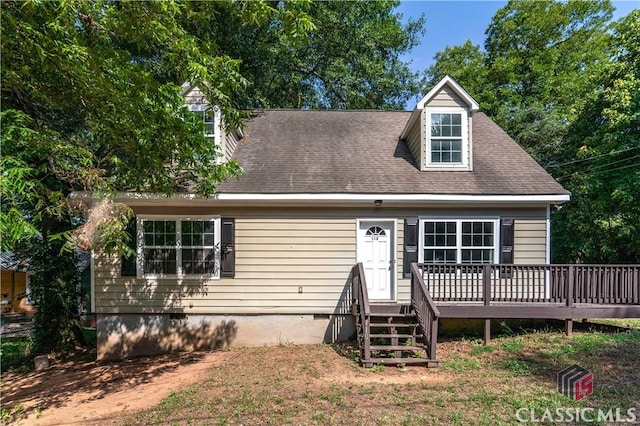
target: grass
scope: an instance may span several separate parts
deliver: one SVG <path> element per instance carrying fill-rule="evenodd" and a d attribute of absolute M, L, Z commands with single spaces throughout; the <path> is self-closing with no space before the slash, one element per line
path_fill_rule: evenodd
<path fill-rule="evenodd" d="M 325 345 L 232 349 L 227 362 L 213 368 L 206 380 L 185 390 L 172 393 L 158 406 L 123 420 L 124 425 L 185 424 L 215 424 L 408 425 L 471 424 L 486 425 L 517 424 L 516 410 L 540 419 L 546 410 L 592 408 L 605 410 L 634 408 L 640 414 L 640 371 L 637 367 L 637 355 L 640 351 L 640 331 L 633 330 L 621 333 L 577 332 L 572 339 L 556 331 L 546 331 L 494 338 L 492 346 L 484 347 L 473 341 L 457 340 L 439 344 L 440 369 L 426 369 L 419 367 L 362 369 L 342 354 L 350 351 Z M 571 364 L 579 364 L 594 373 L 594 394 L 580 401 L 573 401 L 556 391 L 556 373 Z"/>
<path fill-rule="evenodd" d="M 30 336 L 24 337 L 13 337 L 0 340 L 0 371 L 4 372 L 13 371 L 11 372 L 25 373 L 34 370 L 33 355 L 34 342 Z M 95 330 L 89 329 L 83 329 L 82 332 L 88 347 L 95 347 L 97 339 Z"/>
<path fill-rule="evenodd" d="M 8 371 L 25 372 L 31 371 L 33 368 L 31 356 L 33 341 L 28 337 L 22 337 L 18 338 L 2 339 L 0 342 L 0 368 L 3 373 Z"/>

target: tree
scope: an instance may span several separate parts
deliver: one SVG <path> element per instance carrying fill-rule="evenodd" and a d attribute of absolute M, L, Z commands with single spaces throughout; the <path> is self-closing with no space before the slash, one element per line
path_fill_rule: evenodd
<path fill-rule="evenodd" d="M 552 169 L 573 194 L 573 201 L 556 214 L 555 223 L 558 229 L 556 241 L 557 258 L 565 261 L 618 262 L 637 262 L 640 257 L 640 37 L 640 11 L 636 10 L 615 24 L 611 45 L 613 52 L 611 61 L 603 63 L 600 69 L 591 79 L 591 83 L 596 89 L 588 98 L 579 116 L 570 126 L 565 142 L 576 158 L 568 164 L 555 165 Z"/>
<path fill-rule="evenodd" d="M 608 1 L 588 2 L 510 2 L 496 13 L 486 33 L 485 52 L 470 44 L 448 48 L 436 55 L 436 64 L 425 73 L 432 80 L 448 72 L 470 89 L 485 111 L 572 193 L 572 201 L 553 215 L 554 260 L 566 262 L 636 262 L 640 255 L 640 244 L 638 237 L 640 194 L 638 170 L 638 127 L 640 107 L 638 100 L 638 11 L 633 12 L 609 30 L 612 8 Z M 474 74 L 483 79 L 475 82 Z"/>
<path fill-rule="evenodd" d="M 437 52 L 434 58 L 435 62 L 424 73 L 427 85 L 431 87 L 436 84 L 447 75 L 451 76 L 462 85 L 473 98 L 480 102 L 482 110 L 488 109 L 494 101 L 488 80 L 488 70 L 485 64 L 486 59 L 485 55 L 480 46 L 471 44 L 473 43 L 468 39 L 464 44 L 457 46 L 448 46 L 442 51 Z"/>
<path fill-rule="evenodd" d="M 612 16 L 613 8 L 607 0 L 584 2 L 576 1 L 564 2 L 545 0 L 532 2 L 511 1 L 495 14 L 486 32 L 486 63 L 492 87 L 496 94 L 496 102 L 492 107 L 489 114 L 501 117 L 500 124 L 508 125 L 513 111 L 536 104 L 548 111 L 552 110 L 568 119 L 572 116 L 571 110 L 579 99 L 590 91 L 581 77 L 588 75 L 599 62 L 607 59 L 606 45 L 607 39 L 606 27 Z"/>
<path fill-rule="evenodd" d="M 0 229 L 3 249 L 31 258 L 32 295 L 38 305 L 36 323 L 38 350 L 62 349 L 82 337 L 77 326 L 75 252 L 60 253 L 81 241 L 83 247 L 126 251 L 128 209 L 107 201 L 114 191 L 123 190 L 168 194 L 188 188 L 204 196 L 212 194 L 219 182 L 242 171 L 234 161 L 214 166 L 220 153 L 202 135 L 200 122 L 184 108 L 180 85 L 187 80 L 200 86 L 211 103 L 219 106 L 228 129 L 242 125 L 243 109 L 255 107 L 399 108 L 414 91 L 417 78 L 398 57 L 416 44 L 422 21 L 401 25 L 399 16 L 392 13 L 397 1 L 360 2 L 260 1 L 220 2 L 126 2 L 115 0 L 80 0 L 72 2 L 8 1 L 2 3 L 2 136 Z M 75 202 L 68 196 L 79 189 L 102 195 L 105 200 L 91 204 Z"/>
<path fill-rule="evenodd" d="M 38 350 L 63 349 L 81 337 L 77 325 L 75 259 L 73 254 L 60 255 L 74 236 L 84 235 L 87 245 L 111 248 L 123 244 L 128 210 L 106 203 L 95 206 L 72 205 L 68 197 L 73 190 L 86 190 L 107 195 L 117 189 L 169 194 L 191 184 L 202 196 L 214 193 L 216 183 L 241 172 L 235 161 L 213 166 L 220 153 L 202 136 L 201 125 L 183 106 L 180 85 L 184 80 L 199 84 L 211 102 L 220 107 L 226 123 L 238 125 L 241 115 L 231 100 L 246 82 L 239 73 L 239 61 L 222 54 L 213 56 L 210 46 L 195 37 L 179 23 L 188 18 L 203 19 L 194 4 L 173 1 L 155 2 L 133 2 L 80 0 L 72 2 L 2 2 L 2 157 L 0 225 L 3 250 L 12 250 L 30 259 L 33 273 L 32 294 L 38 307 L 36 323 Z M 265 2 L 242 2 L 234 5 L 234 12 L 249 26 L 270 23 L 288 28 L 295 22 L 298 29 L 313 28 L 301 2 L 274 8 Z M 83 209 L 91 211 L 90 220 L 81 228 Z"/>
<path fill-rule="evenodd" d="M 415 46 L 422 31 L 423 18 L 403 25 L 393 10 L 400 2 L 385 0 L 371 2 L 331 0 L 312 2 L 306 10 L 315 27 L 299 37 L 282 37 L 282 26 L 266 22 L 261 25 L 247 27 L 229 5 L 221 2 L 200 2 L 195 7 L 206 12 L 206 22 L 184 22 L 199 39 L 211 41 L 219 52 L 242 61 L 239 70 L 247 82 L 236 101 L 243 108 L 329 108 L 334 109 L 361 108 L 398 109 L 418 90 L 418 76 L 410 71 L 408 65 L 400 60 L 400 56 Z"/>

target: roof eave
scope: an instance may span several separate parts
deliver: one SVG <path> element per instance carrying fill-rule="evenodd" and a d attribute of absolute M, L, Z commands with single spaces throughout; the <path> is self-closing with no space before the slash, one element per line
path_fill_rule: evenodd
<path fill-rule="evenodd" d="M 159 194 L 121 192 L 115 195 L 115 200 L 130 205 L 178 205 L 188 203 L 192 205 L 209 205 L 243 203 L 253 203 L 263 205 L 276 205 L 286 203 L 304 204 L 346 203 L 366 205 L 378 201 L 385 203 L 416 204 L 458 204 L 462 205 L 475 204 L 527 204 L 550 204 L 559 205 L 569 201 L 570 193 L 510 195 L 506 194 L 401 194 L 379 193 L 216 193 L 209 197 L 204 197 L 191 193 L 179 193 L 168 197 Z M 74 192 L 71 197 L 78 198 L 94 198 L 90 192 Z"/>

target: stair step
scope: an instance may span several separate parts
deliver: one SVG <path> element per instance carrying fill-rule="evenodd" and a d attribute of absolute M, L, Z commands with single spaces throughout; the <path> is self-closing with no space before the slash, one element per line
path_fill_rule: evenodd
<path fill-rule="evenodd" d="M 426 348 L 418 346 L 395 345 L 371 345 L 370 348 L 372 350 L 376 350 L 399 351 L 410 351 L 423 350 Z"/>
<path fill-rule="evenodd" d="M 410 318 L 414 316 L 414 314 L 410 313 L 381 313 L 383 312 L 377 313 L 371 312 L 370 315 L 372 317 L 380 317 L 401 318 Z"/>
<path fill-rule="evenodd" d="M 401 328 L 412 327 L 416 327 L 419 325 L 416 323 L 411 322 L 413 323 L 370 323 L 370 327 L 373 328 L 396 327 Z"/>
<path fill-rule="evenodd" d="M 437 367 L 439 361 L 423 358 L 372 358 L 363 361 L 363 364 L 373 364 L 396 365 L 400 364 L 411 365 L 426 365 L 430 367 Z"/>
<path fill-rule="evenodd" d="M 372 339 L 377 338 L 405 338 L 405 339 L 414 337 L 413 335 L 409 334 L 370 334 L 370 338 Z M 420 336 L 415 336 L 417 338 Z"/>

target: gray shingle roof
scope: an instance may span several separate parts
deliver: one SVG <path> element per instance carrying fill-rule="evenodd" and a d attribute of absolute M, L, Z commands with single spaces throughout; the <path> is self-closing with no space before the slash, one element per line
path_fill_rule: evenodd
<path fill-rule="evenodd" d="M 431 194 L 524 195 L 569 194 L 498 126 L 483 113 L 475 113 L 473 117 L 473 171 L 432 171 L 420 172 L 406 144 L 399 137 L 411 113 L 407 112 L 367 111 L 265 110 L 247 122 L 244 139 L 240 141 L 234 156 L 246 172 L 237 180 L 232 179 L 218 186 L 219 193 L 314 193 Z"/>

